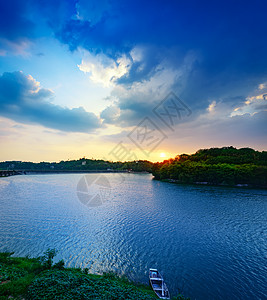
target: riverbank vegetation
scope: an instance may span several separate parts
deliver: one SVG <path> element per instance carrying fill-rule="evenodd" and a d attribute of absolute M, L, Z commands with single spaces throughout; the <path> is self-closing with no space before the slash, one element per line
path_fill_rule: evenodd
<path fill-rule="evenodd" d="M 114 171 L 121 171 L 130 170 L 134 172 L 152 172 L 153 163 L 146 160 L 139 160 L 127 162 L 116 162 L 83 158 L 78 159 L 80 160 L 76 160 L 60 161 L 59 163 L 53 162 L 42 162 L 38 163 L 17 161 L 10 161 L 0 162 L 0 170 L 33 171 L 42 171 L 46 172 L 61 171 Z"/>
<path fill-rule="evenodd" d="M 265 188 L 267 187 L 267 151 L 256 151 L 250 148 L 245 148 L 237 149 L 233 147 L 223 147 L 219 148 L 202 149 L 191 155 L 185 154 L 177 155 L 174 159 L 169 159 L 159 163 L 155 163 L 145 160 L 140 160 L 125 162 L 116 162 L 83 158 L 76 160 L 61 161 L 58 163 L 43 162 L 37 163 L 30 162 L 12 161 L 0 162 L 0 170 L 11 170 L 32 172 L 36 171 L 41 172 L 72 172 L 76 171 L 81 172 L 100 171 L 117 172 L 123 171 L 140 172 L 148 172 L 153 174 L 156 179 L 188 184 L 204 184 L 234 186 L 243 186 Z"/>
<path fill-rule="evenodd" d="M 56 254 L 55 250 L 49 248 L 42 257 L 34 258 L 24 257 L 13 257 L 11 252 L 0 253 L 0 299 L 29 299 L 33 300 L 42 299 L 92 299 L 99 300 L 103 299 L 108 300 L 134 300 L 139 299 L 148 300 L 157 299 L 154 293 L 149 286 L 132 283 L 125 277 L 120 277 L 112 273 L 101 275 L 88 274 L 88 269 L 65 268 L 62 260 L 53 264 L 53 259 Z M 181 294 L 171 299 L 175 300 L 186 300 Z"/>
<path fill-rule="evenodd" d="M 222 148 L 218 148 L 202 149 L 191 155 L 183 154 L 177 156 L 173 159 L 166 160 L 161 163 L 154 163 L 152 173 L 156 179 L 188 184 L 208 184 L 215 185 L 238 186 L 247 186 L 252 187 L 267 188 L 267 151 L 258 152 L 250 148 L 245 148 L 237 149 L 233 147 L 224 147 Z"/>

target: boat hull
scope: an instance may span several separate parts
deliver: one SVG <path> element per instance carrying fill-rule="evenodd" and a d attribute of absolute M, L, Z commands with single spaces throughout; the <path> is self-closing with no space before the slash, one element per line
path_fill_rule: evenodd
<path fill-rule="evenodd" d="M 157 269 L 150 269 L 149 272 L 149 280 L 151 287 L 159 299 L 170 299 L 170 294 L 166 284 L 163 279 L 163 278 Z"/>

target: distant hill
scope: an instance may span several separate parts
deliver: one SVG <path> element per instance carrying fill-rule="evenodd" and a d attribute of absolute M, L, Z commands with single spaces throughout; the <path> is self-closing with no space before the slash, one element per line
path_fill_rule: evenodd
<path fill-rule="evenodd" d="M 115 162 L 102 160 L 98 160 L 83 158 L 78 159 L 80 160 L 76 160 L 60 161 L 59 163 L 53 162 L 42 162 L 38 163 L 17 161 L 10 161 L 0 162 L 0 170 L 17 170 L 40 171 L 100 171 L 113 170 L 117 171 L 124 170 L 130 170 L 136 172 L 152 172 L 153 163 L 145 160 L 141 160 L 129 162 Z"/>
<path fill-rule="evenodd" d="M 192 155 L 184 154 L 178 155 L 174 158 L 158 163 L 153 163 L 146 160 L 140 160 L 128 162 L 116 162 L 83 158 L 76 160 L 60 161 L 59 163 L 43 162 L 38 163 L 17 161 L 12 161 L 0 162 L 0 170 L 35 171 L 48 171 L 52 172 L 69 171 L 123 171 L 127 170 L 135 172 L 149 172 L 153 174 L 156 179 L 189 184 L 207 184 L 216 185 L 243 186 L 267 188 L 267 151 L 260 152 L 250 148 L 245 148 L 237 149 L 233 147 L 223 147 L 219 148 L 201 149 Z"/>
<path fill-rule="evenodd" d="M 154 163 L 152 173 L 156 179 L 163 180 L 167 180 L 179 183 L 222 185 L 259 187 L 263 188 L 267 188 L 267 151 L 258 152 L 250 148 L 245 148 L 237 149 L 233 147 L 224 147 L 220 148 L 202 149 L 191 155 L 186 154 L 178 155 L 173 159 L 166 160 L 161 163 Z"/>

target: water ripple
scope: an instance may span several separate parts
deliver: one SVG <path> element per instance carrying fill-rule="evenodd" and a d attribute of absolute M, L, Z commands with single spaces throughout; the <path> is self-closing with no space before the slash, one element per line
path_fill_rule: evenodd
<path fill-rule="evenodd" d="M 124 182 L 115 174 L 105 174 L 112 188 L 109 198 L 101 207 L 89 208 L 80 203 L 76 195 L 76 186 L 82 174 L 65 174 L 63 175 L 45 175 L 17 176 L 0 179 L 0 250 L 15 251 L 16 255 L 40 255 L 48 248 L 56 248 L 59 252 L 57 259 L 64 259 L 68 267 L 88 268 L 93 274 L 113 271 L 126 275 L 132 280 L 147 283 L 148 267 L 156 267 L 161 270 L 172 293 L 182 290 L 185 295 L 195 299 L 266 299 L 267 273 L 266 265 L 267 253 L 267 215 L 267 192 L 262 190 L 245 190 L 208 187 L 180 186 L 151 180 L 151 175 L 124 174 Z"/>

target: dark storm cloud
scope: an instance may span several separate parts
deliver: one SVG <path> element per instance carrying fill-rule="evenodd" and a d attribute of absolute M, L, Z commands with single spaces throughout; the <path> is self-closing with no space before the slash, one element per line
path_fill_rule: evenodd
<path fill-rule="evenodd" d="M 121 0 L 113 2 L 93 0 L 89 1 L 81 0 L 64 1 L 60 0 L 22 1 L 2 1 L 0 10 L 1 18 L 0 35 L 7 38 L 18 37 L 32 37 L 34 25 L 39 23 L 40 19 L 44 18 L 53 31 L 56 37 L 63 43 L 67 44 L 72 51 L 80 47 L 96 53 L 102 52 L 114 58 L 124 53 L 128 54 L 135 45 L 149 45 L 149 50 L 143 58 L 144 64 L 141 73 L 139 67 L 142 62 L 135 62 L 130 70 L 129 74 L 118 81 L 119 85 L 142 80 L 152 74 L 163 59 L 168 59 L 174 68 L 179 67 L 179 63 L 189 50 L 197 51 L 201 56 L 201 62 L 196 66 L 195 75 L 191 76 L 188 85 L 193 85 L 201 78 L 201 84 L 218 85 L 217 81 L 225 82 L 230 80 L 258 78 L 266 76 L 267 64 L 266 54 L 267 50 L 267 29 L 265 12 L 267 7 L 266 2 L 258 0 L 252 1 L 170 1 L 166 2 L 158 1 L 125 1 Z M 175 49 L 176 55 L 168 53 L 168 49 Z M 42 35 L 41 31 L 37 34 Z"/>
<path fill-rule="evenodd" d="M 178 47 L 181 55 L 192 49 L 200 52 L 203 58 L 202 71 L 215 75 L 230 69 L 234 72 L 256 74 L 266 72 L 267 61 L 265 54 L 267 50 L 267 43 L 265 37 L 267 33 L 267 28 L 265 20 L 265 13 L 267 5 L 264 1 L 250 1 L 228 1 L 217 2 L 213 1 L 172 1 L 163 3 L 162 1 L 117 1 L 108 6 L 106 1 L 103 9 L 101 10 L 94 6 L 97 17 L 97 23 L 93 22 L 90 16 L 94 14 L 93 10 L 88 17 L 85 12 L 83 18 L 66 20 L 59 26 L 57 22 L 50 21 L 57 33 L 57 37 L 63 42 L 69 45 L 72 50 L 81 47 L 90 50 L 100 51 L 115 56 L 119 53 L 129 52 L 136 44 L 145 44 L 168 48 Z M 89 9 L 83 1 L 78 1 L 77 7 L 84 11 Z M 154 56 L 155 52 L 151 51 L 150 55 Z M 98 3 L 96 0 L 89 3 Z M 155 59 L 155 64 L 159 63 Z"/>
<path fill-rule="evenodd" d="M 247 96 L 260 84 L 267 81 L 267 31 L 266 14 L 267 2 L 262 0 L 248 1 L 196 1 L 129 1 L 121 0 L 112 2 L 107 0 L 99 1 L 94 0 L 56 1 L 48 0 L 44 1 L 11 1 L 2 2 L 0 35 L 5 38 L 34 37 L 33 27 L 43 18 L 58 40 L 67 45 L 72 52 L 81 47 L 93 53 L 103 53 L 115 60 L 123 54 L 132 59 L 131 52 L 134 47 L 141 45 L 144 50 L 142 58 L 137 61 L 132 60 L 131 66 L 127 73 L 115 81 L 116 85 L 130 90 L 134 84 L 142 83 L 149 80 L 164 68 L 171 70 L 179 70 L 183 64 L 186 57 L 190 51 L 196 53 L 196 58 L 189 69 L 183 72 L 183 78 L 179 77 L 169 84 L 169 89 L 177 93 L 193 111 L 195 116 L 204 112 L 211 101 L 215 100 L 226 103 L 234 108 L 244 101 Z M 144 89 L 143 95 L 133 92 L 128 95 L 120 95 L 116 105 L 122 115 L 113 117 L 114 109 L 105 111 L 102 115 L 106 122 L 126 126 L 135 122 L 151 111 L 155 104 L 155 99 L 149 89 Z M 162 94 L 156 101 L 160 101 L 166 94 Z M 37 13 L 33 14 L 29 7 L 34 8 Z M 42 31 L 37 33 L 42 36 Z"/>
<path fill-rule="evenodd" d="M 263 37 L 267 36 L 267 24 L 265 20 L 265 13 L 267 5 L 264 1 L 243 2 L 245 1 L 173 1 L 162 3 L 162 1 L 119 1 L 111 4 L 106 1 L 102 9 L 95 8 L 96 17 L 92 19 L 93 13 L 83 1 L 79 1 L 76 7 L 81 11 L 81 18 L 66 21 L 61 27 L 55 26 L 57 38 L 74 50 L 81 47 L 95 53 L 102 52 L 115 59 L 124 53 L 130 57 L 132 49 L 137 45 L 144 45 L 145 51 L 141 61 L 133 61 L 128 73 L 117 80 L 117 85 L 127 86 L 131 89 L 131 84 L 143 82 L 150 79 L 162 69 L 163 61 L 171 70 L 179 69 L 189 51 L 195 51 L 198 57 L 186 75 L 186 80 L 182 85 L 180 77 L 170 86 L 170 90 L 177 92 L 194 111 L 195 115 L 204 111 L 212 100 L 219 100 L 227 103 L 232 102 L 233 107 L 238 105 L 261 83 L 267 81 L 267 40 Z M 149 102 L 147 95 L 144 95 L 144 101 L 135 101 L 135 105 L 131 104 L 135 95 L 119 99 L 118 106 L 126 121 L 136 120 L 143 112 L 153 108 L 154 103 Z"/>
<path fill-rule="evenodd" d="M 42 125 L 51 128 L 69 132 L 89 132 L 101 126 L 99 119 L 92 113 L 86 112 L 82 107 L 70 109 L 56 105 L 50 102 L 53 93 L 47 89 L 40 88 L 37 82 L 30 76 L 26 76 L 21 72 L 6 73 L 0 77 L 0 114 L 16 121 L 26 123 L 33 123 Z"/>

